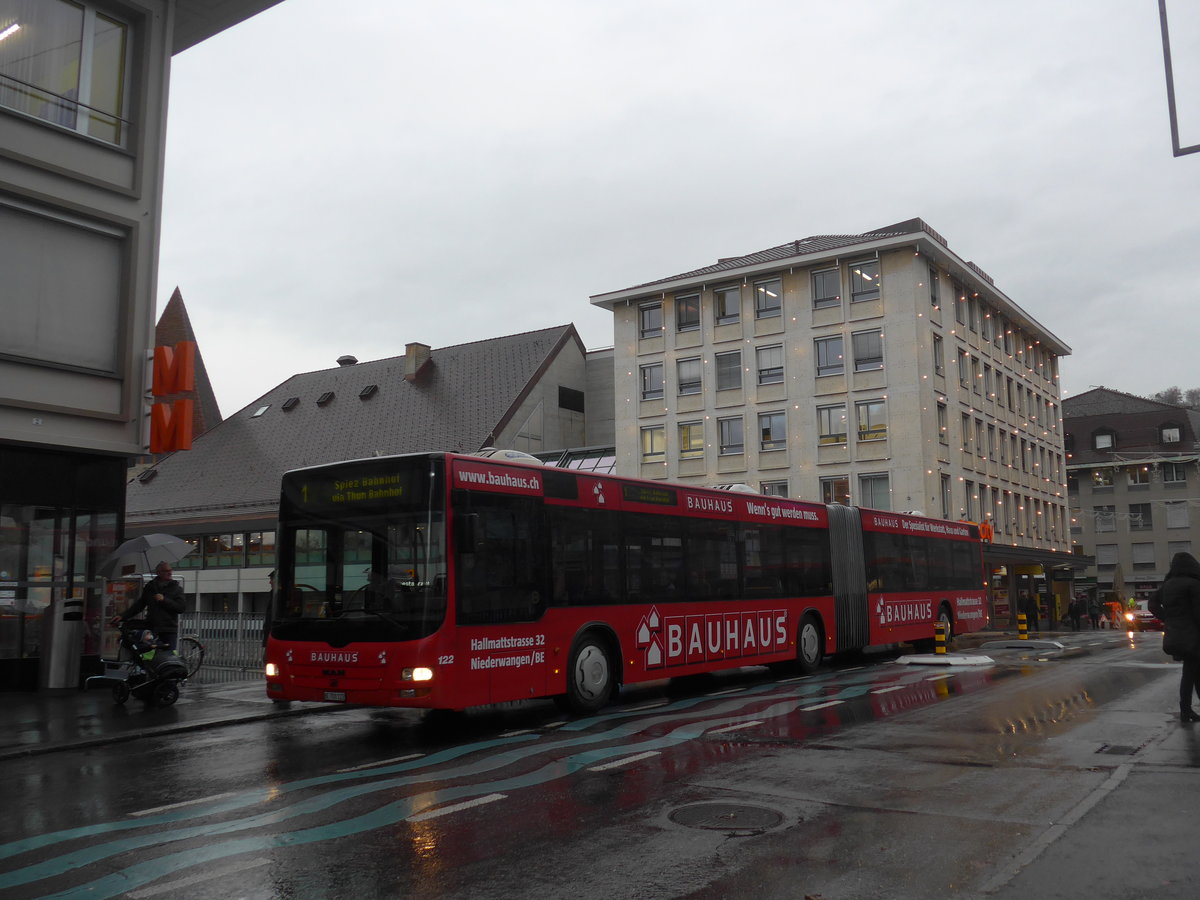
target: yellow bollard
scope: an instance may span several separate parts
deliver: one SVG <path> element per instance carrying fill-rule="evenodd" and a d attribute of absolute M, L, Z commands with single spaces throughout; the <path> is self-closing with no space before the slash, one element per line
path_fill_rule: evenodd
<path fill-rule="evenodd" d="M 1027 625 L 1027 618 L 1025 613 L 1019 613 L 1017 617 L 1019 639 L 1024 640 L 1028 640 Z"/>
<path fill-rule="evenodd" d="M 935 654 L 946 654 L 947 625 L 943 622 L 939 622 L 935 624 Z"/>

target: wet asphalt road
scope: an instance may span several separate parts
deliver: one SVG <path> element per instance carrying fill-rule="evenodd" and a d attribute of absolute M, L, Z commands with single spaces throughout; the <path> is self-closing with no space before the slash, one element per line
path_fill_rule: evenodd
<path fill-rule="evenodd" d="M 602 715 L 572 720 L 543 702 L 440 716 L 393 710 L 342 710 L 4 762 L 4 783 L 23 813 L 4 817 L 0 836 L 0 894 L 8 898 L 52 896 L 566 898 L 884 897 L 1071 896 L 1099 869 L 1090 847 L 1077 855 L 1066 821 L 1087 802 L 1098 804 L 1171 722 L 1176 671 L 1161 653 L 1158 637 L 1082 633 L 1063 652 L 994 651 L 995 666 L 906 666 L 886 657 L 797 679 L 774 680 L 758 669 L 630 691 Z M 1136 866 L 1121 888 L 1109 877 L 1085 896 L 1139 896 L 1106 891 L 1139 887 Z M 1189 896 L 1164 870 L 1156 896 Z M 1185 747 L 1176 765 L 1189 772 L 1200 760 Z"/>

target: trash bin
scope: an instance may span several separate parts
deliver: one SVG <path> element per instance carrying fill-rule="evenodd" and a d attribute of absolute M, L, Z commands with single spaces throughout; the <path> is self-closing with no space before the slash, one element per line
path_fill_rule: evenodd
<path fill-rule="evenodd" d="M 82 649 L 84 600 L 80 597 L 56 597 L 44 615 L 43 622 L 40 685 L 43 690 L 74 690 L 79 686 Z"/>

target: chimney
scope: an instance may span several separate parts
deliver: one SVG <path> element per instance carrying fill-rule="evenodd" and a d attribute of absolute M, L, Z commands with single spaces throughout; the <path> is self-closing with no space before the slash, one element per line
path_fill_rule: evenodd
<path fill-rule="evenodd" d="M 339 357 L 338 357 L 336 361 L 338 365 L 344 367 L 356 365 L 358 363 L 358 359 L 352 355 L 344 355 Z"/>
<path fill-rule="evenodd" d="M 421 370 L 430 359 L 431 349 L 428 345 L 413 342 L 406 345 L 405 352 L 404 377 L 406 381 L 415 382 Z"/>

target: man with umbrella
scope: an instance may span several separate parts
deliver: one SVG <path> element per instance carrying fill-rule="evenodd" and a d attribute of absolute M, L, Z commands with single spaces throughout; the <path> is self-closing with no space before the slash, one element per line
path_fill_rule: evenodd
<path fill-rule="evenodd" d="M 172 570 L 170 563 L 160 562 L 155 568 L 155 578 L 145 585 L 139 598 L 123 613 L 113 618 L 112 624 L 116 625 L 134 617 L 144 609 L 146 610 L 146 626 L 171 649 L 175 650 L 178 630 L 178 617 L 185 609 L 185 597 L 182 585 L 171 578 Z"/>

